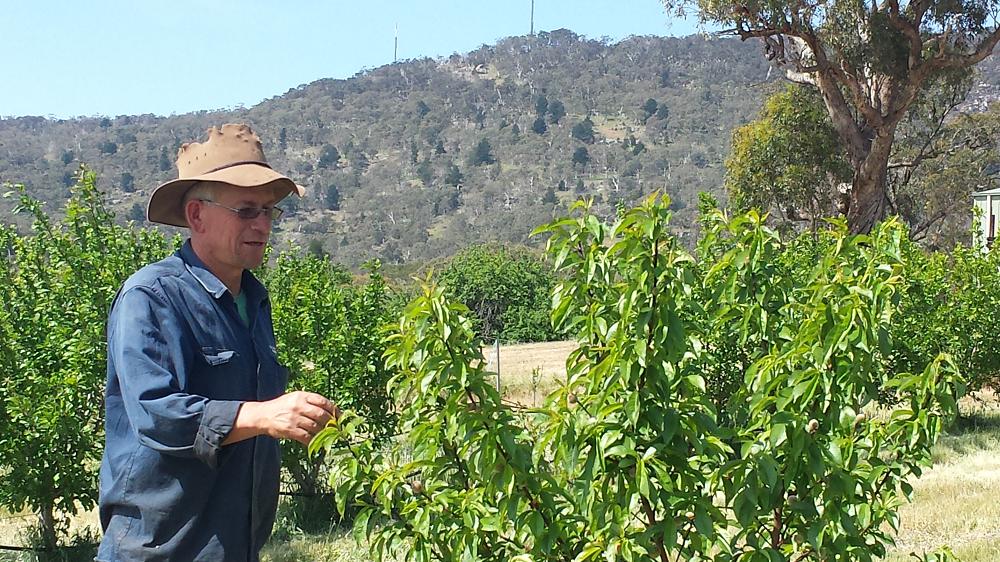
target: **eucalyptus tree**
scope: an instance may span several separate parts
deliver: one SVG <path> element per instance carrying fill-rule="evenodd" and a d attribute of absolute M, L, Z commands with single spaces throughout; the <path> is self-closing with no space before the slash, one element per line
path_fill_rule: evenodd
<path fill-rule="evenodd" d="M 828 118 L 821 101 L 813 89 L 793 84 L 767 100 L 759 118 L 734 131 L 732 151 L 726 162 L 725 186 L 730 197 L 730 204 L 738 209 L 778 209 L 787 221 L 808 220 L 815 230 L 818 220 L 839 214 L 839 186 L 850 179 L 851 171 L 839 139 Z"/>
<path fill-rule="evenodd" d="M 695 8 L 702 22 L 725 27 L 721 34 L 762 39 L 766 57 L 787 69 L 790 78 L 816 85 L 854 170 L 846 215 L 851 232 L 868 232 L 889 210 L 887 171 L 897 130 L 926 87 L 951 75 L 964 73 L 989 56 L 1000 37 L 1000 2 L 974 0 L 862 1 L 819 0 L 808 2 L 751 2 L 716 0 L 662 0 L 668 12 L 679 13 Z"/>

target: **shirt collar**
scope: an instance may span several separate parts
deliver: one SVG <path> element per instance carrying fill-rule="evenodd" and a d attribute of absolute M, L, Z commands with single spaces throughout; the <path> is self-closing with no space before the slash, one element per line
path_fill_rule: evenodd
<path fill-rule="evenodd" d="M 184 263 L 186 268 L 204 289 L 204 290 L 217 299 L 229 290 L 222 281 L 212 273 L 197 255 L 193 249 L 190 239 L 187 239 L 183 245 L 176 253 Z M 266 298 L 266 292 L 263 286 L 250 271 L 244 270 L 241 282 L 241 291 L 246 293 L 248 303 L 254 303 L 262 301 Z"/>

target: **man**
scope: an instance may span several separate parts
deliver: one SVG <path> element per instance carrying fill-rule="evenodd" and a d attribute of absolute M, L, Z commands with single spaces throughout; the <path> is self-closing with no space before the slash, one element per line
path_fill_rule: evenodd
<path fill-rule="evenodd" d="M 208 130 L 208 142 L 183 144 L 178 155 L 179 178 L 159 186 L 150 197 L 147 213 L 149 221 L 189 228 L 190 237 L 178 252 L 131 275 L 112 304 L 108 325 L 108 378 L 106 392 L 106 447 L 100 471 L 100 517 L 104 535 L 98 551 L 98 561 L 257 561 L 275 519 L 279 479 L 279 438 L 292 439 L 305 444 L 335 415 L 336 407 L 319 394 L 300 392 L 284 394 L 288 371 L 278 363 L 267 291 L 248 270 L 261 265 L 273 222 L 282 212 L 274 205 L 291 193 L 301 196 L 304 190 L 268 166 L 258 138 L 247 125 L 228 124 Z"/>

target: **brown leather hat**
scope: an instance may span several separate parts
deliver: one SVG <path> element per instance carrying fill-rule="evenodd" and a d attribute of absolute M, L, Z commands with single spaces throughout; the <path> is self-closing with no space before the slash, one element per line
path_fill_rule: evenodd
<path fill-rule="evenodd" d="M 147 209 L 147 218 L 152 222 L 184 227 L 188 226 L 183 207 L 184 194 L 197 182 L 221 182 L 237 187 L 258 187 L 273 184 L 279 200 L 291 193 L 302 196 L 306 190 L 283 175 L 275 171 L 267 164 L 259 137 L 246 124 L 224 124 L 221 128 L 213 127 L 208 130 L 208 140 L 203 143 L 185 143 L 179 149 L 177 162 L 178 178 L 160 185 L 152 192 Z"/>

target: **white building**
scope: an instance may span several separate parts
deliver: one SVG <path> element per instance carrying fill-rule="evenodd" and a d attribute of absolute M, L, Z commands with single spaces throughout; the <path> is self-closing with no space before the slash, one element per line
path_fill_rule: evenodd
<path fill-rule="evenodd" d="M 974 219 L 979 221 L 979 232 L 981 237 L 981 241 L 985 244 L 984 251 L 992 246 L 993 240 L 997 235 L 1000 219 L 1000 188 L 978 192 L 973 194 L 974 206 L 976 210 Z"/>

